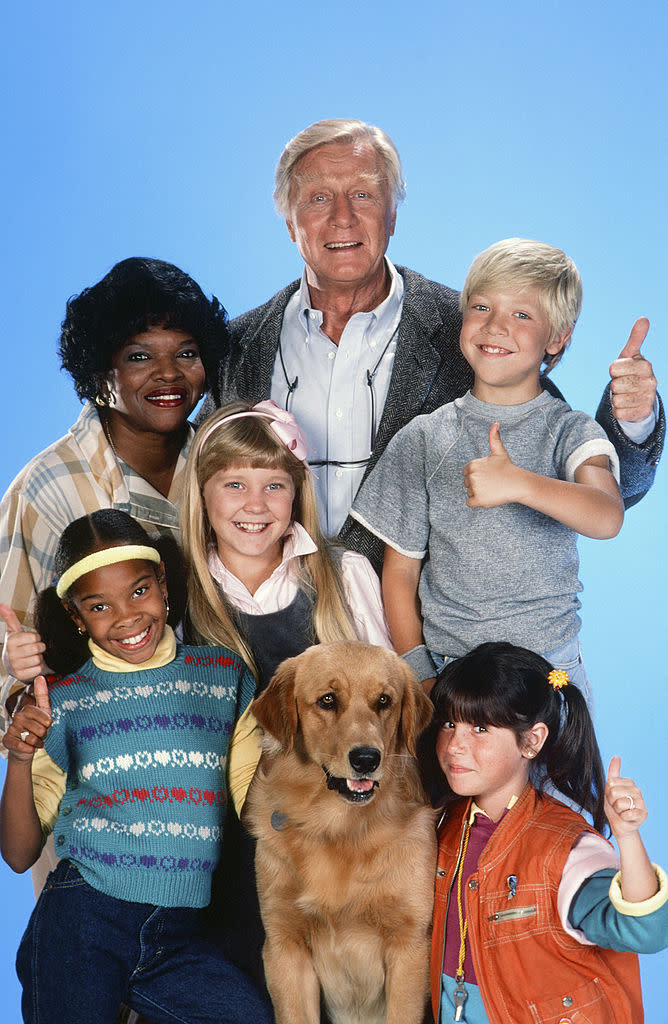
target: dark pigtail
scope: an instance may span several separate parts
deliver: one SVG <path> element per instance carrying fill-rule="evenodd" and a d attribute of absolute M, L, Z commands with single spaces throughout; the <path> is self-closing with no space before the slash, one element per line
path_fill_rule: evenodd
<path fill-rule="evenodd" d="M 44 658 L 48 666 L 58 675 L 70 675 L 87 661 L 90 655 L 86 635 L 81 635 L 56 593 L 56 587 L 52 586 L 38 594 L 35 613 L 35 627 L 46 647 Z"/>
<path fill-rule="evenodd" d="M 538 765 L 544 765 L 546 775 L 558 791 L 591 814 L 594 827 L 602 833 L 606 825 L 604 810 L 604 798 L 605 776 L 594 728 L 584 696 L 576 686 L 570 683 L 555 692 L 555 700 L 562 704 L 559 729 L 554 736 L 551 731 L 536 760 Z"/>

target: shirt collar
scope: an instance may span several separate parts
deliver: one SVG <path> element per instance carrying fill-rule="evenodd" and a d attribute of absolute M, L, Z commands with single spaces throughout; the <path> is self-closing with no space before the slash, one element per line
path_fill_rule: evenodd
<path fill-rule="evenodd" d="M 473 825 L 476 814 L 479 814 L 486 818 L 490 817 L 476 804 L 475 800 L 472 800 L 469 817 L 469 824 Z M 518 799 L 517 795 L 513 795 L 510 799 L 505 810 L 509 810 L 514 806 Z"/>
<path fill-rule="evenodd" d="M 390 291 L 385 299 L 373 310 L 364 314 L 374 321 L 379 331 L 391 333 L 396 327 L 401 315 L 404 293 L 404 280 L 389 259 L 385 256 L 385 262 L 391 281 Z M 297 294 L 298 299 L 297 318 L 305 332 L 305 341 L 308 341 L 309 325 L 321 327 L 323 318 L 322 312 L 312 308 L 305 267 L 303 271 Z"/>
<path fill-rule="evenodd" d="M 284 537 L 281 563 L 273 572 L 278 574 L 287 563 L 293 559 L 317 551 L 317 546 L 303 526 L 299 523 L 293 521 L 289 527 Z M 215 548 L 210 548 L 208 556 L 208 567 L 213 578 L 225 592 L 226 586 L 226 580 L 237 579 L 226 567 L 221 561 Z"/>

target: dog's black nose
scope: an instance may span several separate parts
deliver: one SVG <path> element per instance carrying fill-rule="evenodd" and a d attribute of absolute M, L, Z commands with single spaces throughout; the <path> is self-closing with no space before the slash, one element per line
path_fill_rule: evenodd
<path fill-rule="evenodd" d="M 348 757 L 350 764 L 355 771 L 361 773 L 366 773 L 373 772 L 379 765 L 381 758 L 381 753 L 376 747 L 361 746 L 350 749 Z"/>

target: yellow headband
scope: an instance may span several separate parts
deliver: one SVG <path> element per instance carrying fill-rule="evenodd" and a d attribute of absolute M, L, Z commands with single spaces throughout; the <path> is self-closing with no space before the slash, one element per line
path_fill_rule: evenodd
<path fill-rule="evenodd" d="M 64 572 L 57 583 L 56 590 L 58 597 L 62 599 L 74 583 L 82 576 L 98 568 L 130 560 L 140 559 L 159 564 L 161 560 L 160 554 L 154 547 L 133 544 L 116 546 L 93 552 L 76 563 Z"/>

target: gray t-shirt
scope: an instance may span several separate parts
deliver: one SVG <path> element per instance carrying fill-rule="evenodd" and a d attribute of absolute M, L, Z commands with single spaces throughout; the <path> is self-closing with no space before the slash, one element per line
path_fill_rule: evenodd
<path fill-rule="evenodd" d="M 482 642 L 496 640 L 510 642 L 542 653 L 556 648 L 577 636 L 580 585 L 575 532 L 550 517 L 518 503 L 488 508 L 467 508 L 462 468 L 471 460 L 489 455 L 489 427 L 498 421 L 501 439 L 514 464 L 544 476 L 572 481 L 577 467 L 594 455 L 607 454 L 616 474 L 619 464 L 613 446 L 595 420 L 544 392 L 530 402 L 517 406 L 499 406 L 481 402 L 469 393 L 428 415 L 416 417 L 391 440 L 386 451 L 358 494 L 350 514 L 397 551 L 412 558 L 424 559 L 419 586 L 425 642 L 429 649 L 445 656 L 461 656 Z"/>

